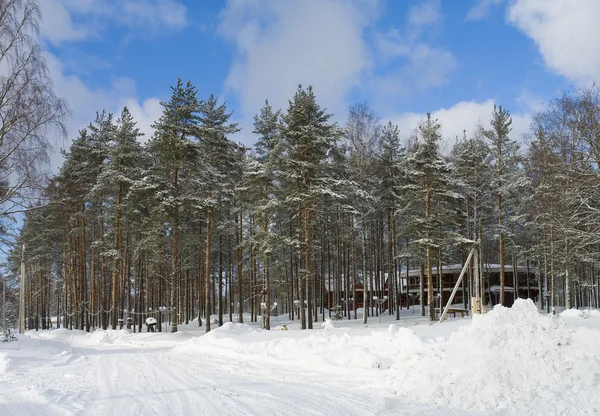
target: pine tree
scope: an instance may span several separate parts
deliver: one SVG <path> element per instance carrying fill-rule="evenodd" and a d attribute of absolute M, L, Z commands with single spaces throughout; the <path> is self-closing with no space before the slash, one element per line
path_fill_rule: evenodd
<path fill-rule="evenodd" d="M 352 206 L 356 214 L 355 225 L 360 231 L 360 246 L 362 255 L 361 264 L 361 272 L 363 291 L 363 324 L 367 323 L 370 309 L 372 310 L 371 299 L 375 292 L 375 279 L 380 276 L 373 276 L 374 267 L 371 267 L 370 254 L 374 242 L 372 238 L 375 234 L 374 228 L 378 214 L 376 207 L 380 206 L 377 191 L 379 187 L 379 178 L 377 174 L 377 147 L 380 136 L 381 128 L 379 118 L 367 104 L 362 103 L 350 106 L 348 121 L 346 125 L 345 136 L 348 151 L 347 160 L 349 170 L 348 174 L 354 185 L 351 191 L 353 197 Z"/>
<path fill-rule="evenodd" d="M 181 79 L 178 79 L 176 87 L 171 87 L 172 95 L 170 101 L 161 103 L 164 109 L 161 117 L 154 125 L 155 135 L 148 144 L 148 148 L 154 159 L 154 165 L 146 176 L 154 182 L 153 186 L 156 190 L 154 202 L 169 225 L 171 244 L 171 266 L 169 283 L 171 296 L 171 331 L 176 333 L 178 320 L 179 287 L 181 278 L 181 216 L 184 205 L 191 203 L 194 197 L 187 192 L 192 189 L 191 178 L 182 174 L 187 166 L 197 164 L 199 160 L 199 150 L 197 145 L 191 140 L 199 138 L 201 134 L 200 125 L 202 121 L 200 114 L 202 107 L 197 98 L 197 90 L 189 81 L 184 85 Z"/>
<path fill-rule="evenodd" d="M 512 118 L 509 111 L 500 106 L 498 107 L 494 106 L 492 117 L 490 130 L 484 130 L 484 135 L 490 142 L 490 147 L 494 160 L 496 172 L 494 187 L 497 199 L 499 246 L 500 280 L 500 304 L 507 306 L 505 295 L 505 236 L 506 232 L 505 217 L 507 208 L 505 200 L 513 187 L 519 183 L 514 176 L 518 175 L 519 151 L 518 144 L 508 137 L 512 129 Z"/>
<path fill-rule="evenodd" d="M 107 160 L 98 176 L 97 184 L 94 190 L 101 200 L 110 201 L 108 212 L 103 213 L 111 218 L 111 229 L 114 243 L 110 250 L 113 261 L 111 285 L 112 291 L 111 306 L 113 310 L 113 330 L 116 326 L 117 320 L 123 316 L 119 313 L 125 302 L 126 294 L 124 290 L 126 273 L 124 260 L 123 239 L 124 229 L 129 234 L 132 229 L 128 223 L 125 200 L 133 183 L 141 179 L 143 170 L 148 167 L 147 158 L 138 140 L 142 135 L 127 107 L 125 106 L 111 133 L 110 140 L 107 144 Z M 92 275 L 91 286 L 92 310 L 96 310 L 96 296 L 97 286 L 103 286 L 102 279 L 97 283 Z"/>
<path fill-rule="evenodd" d="M 88 126 L 86 130 L 81 130 L 79 138 L 74 141 L 69 152 L 65 154 L 65 161 L 57 178 L 59 185 L 57 199 L 70 210 L 70 216 L 65 226 L 65 242 L 70 257 L 65 278 L 65 288 L 71 288 L 70 301 L 75 316 L 74 323 L 77 328 L 90 327 L 89 316 L 89 308 L 88 251 L 91 240 L 88 231 L 88 227 L 91 222 L 98 220 L 97 210 L 103 201 L 101 197 L 96 191 L 97 179 L 108 156 L 107 146 L 114 134 L 114 123 L 112 115 L 104 111 L 97 114 L 95 121 Z M 113 303 L 113 326 L 116 327 L 117 313 L 117 307 Z M 113 253 L 109 252 L 108 257 Z"/>
<path fill-rule="evenodd" d="M 205 171 L 204 180 L 205 192 L 206 222 L 205 287 L 205 298 L 206 332 L 210 331 L 211 327 L 210 316 L 211 312 L 210 289 L 212 280 L 211 269 L 211 261 L 213 230 L 213 224 L 216 208 L 226 206 L 233 201 L 233 193 L 234 185 L 239 178 L 232 175 L 235 169 L 238 154 L 236 145 L 226 137 L 240 130 L 237 123 L 229 123 L 232 113 L 228 111 L 225 103 L 219 105 L 216 98 L 211 94 L 209 98 L 201 103 L 199 120 L 200 124 L 199 146 Z M 222 290 L 223 281 L 221 275 L 219 275 L 218 287 L 219 291 L 219 325 L 223 325 Z M 217 211 L 222 215 L 221 221 L 228 219 L 229 213 Z M 222 247 L 218 246 L 221 252 Z"/>
<path fill-rule="evenodd" d="M 260 225 L 259 229 L 255 236 L 257 240 L 261 256 L 263 278 L 262 299 L 263 328 L 270 329 L 271 294 L 270 272 L 272 264 L 271 259 L 275 250 L 271 227 L 272 218 L 279 204 L 277 197 L 276 178 L 279 159 L 281 132 L 280 134 L 280 126 L 281 111 L 274 112 L 267 100 L 259 114 L 254 116 L 254 128 L 253 133 L 259 136 L 255 145 L 256 157 L 251 160 L 246 169 L 247 182 L 255 195 L 252 202 L 252 214 L 257 218 Z"/>
<path fill-rule="evenodd" d="M 397 230 L 397 217 L 396 212 L 401 196 L 399 192 L 404 180 L 401 167 L 405 154 L 405 149 L 400 145 L 399 127 L 390 122 L 382 129 L 379 147 L 381 151 L 379 161 L 378 174 L 381 178 L 379 199 L 381 203 L 381 207 L 387 217 L 388 231 L 388 269 L 387 274 L 388 278 L 390 314 L 395 303 L 396 310 L 396 319 L 400 319 L 401 299 L 402 284 L 399 274 L 400 268 L 397 262 L 398 251 Z"/>
<path fill-rule="evenodd" d="M 478 130 L 475 136 L 469 138 L 465 136 L 455 144 L 452 150 L 452 161 L 456 181 L 460 191 L 464 196 L 464 215 L 466 220 L 464 234 L 467 239 L 477 240 L 478 236 L 479 219 L 484 219 L 486 223 L 492 214 L 493 203 L 488 192 L 494 176 L 490 166 L 491 158 L 489 147 L 482 138 L 482 130 Z"/>
<path fill-rule="evenodd" d="M 318 198 L 329 193 L 330 188 L 327 177 L 322 168 L 335 143 L 341 136 L 342 132 L 335 123 L 330 123 L 331 114 L 327 114 L 317 103 L 312 87 L 305 89 L 300 85 L 289 105 L 287 113 L 283 117 L 282 135 L 284 140 L 285 157 L 282 161 L 282 173 L 289 190 L 286 200 L 288 204 L 296 206 L 299 224 L 303 223 L 303 230 L 299 227 L 298 231 L 299 235 L 303 232 L 303 238 L 299 237 L 298 240 L 303 242 L 299 257 L 304 259 L 304 268 L 301 279 L 299 304 L 302 329 L 312 329 L 313 317 L 312 292 L 311 294 L 313 268 L 312 223 L 313 207 Z M 304 304 L 306 299 L 306 315 Z"/>
<path fill-rule="evenodd" d="M 416 143 L 407 155 L 405 164 L 407 184 L 401 188 L 405 193 L 406 201 L 401 210 L 407 228 L 411 234 L 419 237 L 412 243 L 425 248 L 426 255 L 429 317 L 432 322 L 435 318 L 435 309 L 433 291 L 433 271 L 434 251 L 441 249 L 447 236 L 444 235 L 444 228 L 448 220 L 448 211 L 445 205 L 456 196 L 449 188 L 450 179 L 449 177 L 450 169 L 447 163 L 439 154 L 440 124 L 428 114 L 427 120 L 420 124 Z"/>

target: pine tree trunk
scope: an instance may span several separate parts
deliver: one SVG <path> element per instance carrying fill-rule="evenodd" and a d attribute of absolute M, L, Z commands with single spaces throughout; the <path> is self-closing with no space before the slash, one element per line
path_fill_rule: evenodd
<path fill-rule="evenodd" d="M 299 304 L 299 313 L 301 321 L 301 329 L 306 330 L 307 326 L 305 309 L 306 291 L 306 273 L 300 274 L 300 266 L 302 263 L 303 258 L 302 245 L 300 244 L 299 252 L 298 254 L 299 256 L 297 265 L 298 269 L 298 282 Z M 298 210 L 298 242 L 302 241 L 301 228 L 304 215 L 302 208 L 299 205 Z"/>
<path fill-rule="evenodd" d="M 266 244 L 268 244 L 268 231 L 269 233 L 268 224 L 268 216 L 265 214 L 262 220 L 262 238 L 266 241 L 263 241 L 263 246 L 261 250 L 262 263 L 263 267 L 263 300 L 264 304 L 262 309 L 263 317 L 263 328 L 270 331 L 270 307 L 271 303 L 270 294 L 269 267 L 269 263 Z"/>
<path fill-rule="evenodd" d="M 426 251 L 427 263 L 427 274 L 428 296 L 429 317 L 431 322 L 435 320 L 435 311 L 433 291 L 433 273 L 432 268 L 433 262 L 433 258 L 431 246 L 431 234 L 428 230 L 428 243 Z M 428 223 L 431 217 L 431 184 L 427 182 L 426 187 L 426 216 Z"/>
<path fill-rule="evenodd" d="M 351 216 L 350 223 L 352 236 L 351 243 L 352 247 L 351 251 L 352 255 L 352 262 L 351 260 L 352 268 L 352 294 L 353 298 L 352 303 L 354 311 L 354 319 L 357 319 L 357 291 L 356 293 L 357 277 L 357 256 L 356 249 L 357 245 L 355 227 L 355 218 Z"/>
<path fill-rule="evenodd" d="M 232 250 L 232 246 L 231 235 L 228 235 L 228 263 L 227 270 L 228 268 L 227 279 L 227 301 L 229 318 L 229 322 L 233 322 L 234 301 L 235 297 L 233 281 L 233 263 L 234 259 Z"/>
<path fill-rule="evenodd" d="M 312 275 L 312 263 L 311 218 L 312 209 L 310 205 L 307 205 L 305 211 L 305 233 L 306 253 L 305 257 L 306 261 L 306 276 L 307 320 L 307 325 L 308 329 L 313 329 L 313 305 L 311 293 Z"/>
<path fill-rule="evenodd" d="M 419 287 L 420 309 L 420 314 L 421 316 L 425 316 L 425 292 L 424 288 L 425 272 L 425 264 L 421 263 L 420 268 L 419 283 Z"/>
<path fill-rule="evenodd" d="M 108 284 L 106 276 L 106 265 L 105 256 L 100 252 L 100 272 L 101 298 L 100 300 L 102 312 L 101 314 L 102 320 L 102 327 L 105 331 L 108 327 L 109 315 L 108 309 L 109 311 L 109 295 L 107 292 L 107 288 Z M 102 208 L 100 205 L 100 247 L 104 247 L 104 224 Z"/>
<path fill-rule="evenodd" d="M 84 329 L 88 332 L 90 331 L 89 312 L 87 301 L 89 300 L 88 294 L 87 263 L 87 247 L 86 234 L 85 211 L 85 204 L 82 207 L 82 214 L 80 223 L 81 229 L 81 238 L 80 245 L 81 243 L 80 253 L 81 255 L 80 262 L 81 293 L 80 298 L 82 303 L 81 314 L 82 312 L 80 328 Z"/>
<path fill-rule="evenodd" d="M 565 266 L 565 305 L 566 309 L 572 309 L 572 295 L 571 290 L 572 282 L 568 258 L 569 258 L 568 241 L 565 237 L 565 247 L 567 255 L 567 260 Z"/>
<path fill-rule="evenodd" d="M 211 277 L 211 243 L 212 221 L 212 208 L 208 208 L 207 213 L 206 219 L 207 225 L 206 233 L 205 256 L 205 329 L 207 333 L 211 330 L 211 323 L 210 319 L 211 313 L 210 297 Z"/>
<path fill-rule="evenodd" d="M 362 239 L 362 249 L 363 253 L 362 260 L 362 267 L 363 289 L 363 324 L 367 324 L 368 320 L 369 306 L 370 302 L 369 301 L 368 280 L 367 275 L 367 259 L 366 244 L 365 225 L 363 220 L 361 225 Z"/>
<path fill-rule="evenodd" d="M 95 329 L 97 325 L 96 318 L 98 311 L 97 298 L 96 300 L 97 292 L 96 269 L 95 252 L 95 248 L 92 244 L 90 257 L 91 257 L 90 285 L 90 311 L 93 313 L 91 325 Z M 92 220 L 92 241 L 95 241 L 96 237 L 96 222 Z"/>
<path fill-rule="evenodd" d="M 242 240 L 243 234 L 243 218 L 241 212 L 239 215 L 239 224 L 236 228 L 236 240 L 237 248 L 236 246 L 237 262 L 237 277 L 239 305 L 238 316 L 238 322 L 243 324 L 243 293 L 242 286 L 243 264 Z M 238 217 L 236 214 L 236 224 L 238 224 Z"/>
<path fill-rule="evenodd" d="M 506 306 L 505 297 L 505 249 L 504 234 L 502 229 L 503 225 L 503 217 L 502 196 L 501 185 L 502 187 L 501 178 L 501 166 L 502 160 L 500 146 L 498 149 L 498 162 L 497 170 L 498 178 L 498 209 L 500 233 L 499 234 L 499 246 L 500 275 L 500 301 L 501 305 Z"/>
<path fill-rule="evenodd" d="M 219 237 L 218 268 L 219 266 L 218 273 L 218 279 L 219 277 L 218 286 L 218 323 L 219 327 L 223 325 L 223 312 L 224 314 L 223 307 L 223 261 L 222 238 L 222 233 L 219 233 Z"/>
<path fill-rule="evenodd" d="M 554 245 L 553 230 L 551 227 L 551 256 L 550 254 L 551 260 L 551 288 L 550 305 L 553 316 L 555 313 L 555 276 L 554 253 Z"/>

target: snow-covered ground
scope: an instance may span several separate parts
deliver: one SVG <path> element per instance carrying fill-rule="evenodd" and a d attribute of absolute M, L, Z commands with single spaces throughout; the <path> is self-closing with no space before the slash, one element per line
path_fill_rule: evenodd
<path fill-rule="evenodd" d="M 600 312 L 567 310 L 559 316 L 541 315 L 531 301 L 519 301 L 511 308 L 498 307 L 486 315 L 431 324 L 411 311 L 403 311 L 402 320 L 396 322 L 393 316 L 372 317 L 366 326 L 357 321 L 339 321 L 311 331 L 300 331 L 298 322 L 287 322 L 286 316 L 275 318 L 273 327 L 286 323 L 289 331 L 258 329 L 257 324 L 248 325 L 228 323 L 206 335 L 195 325 L 181 326 L 178 333 L 129 333 L 125 331 L 98 331 L 91 333 L 63 330 L 29 332 L 18 341 L 0 344 L 0 415 L 262 415 L 586 415 L 600 415 Z"/>

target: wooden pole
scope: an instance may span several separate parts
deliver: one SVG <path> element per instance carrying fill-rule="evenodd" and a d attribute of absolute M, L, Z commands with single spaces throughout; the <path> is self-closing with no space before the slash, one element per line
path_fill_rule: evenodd
<path fill-rule="evenodd" d="M 445 308 L 440 318 L 440 323 L 443 322 L 450 307 L 458 289 L 462 281 L 463 277 L 467 270 L 474 253 L 476 249 L 476 246 L 473 246 L 464 265 L 459 277 L 452 292 Z"/>
<path fill-rule="evenodd" d="M 3 280 L 3 294 L 2 313 L 2 328 L 5 333 L 7 331 L 6 324 L 6 283 L 4 279 Z"/>
<path fill-rule="evenodd" d="M 19 316 L 19 333 L 22 334 L 25 332 L 25 284 L 26 280 L 25 271 L 25 244 L 22 248 L 21 265 L 20 288 Z"/>
<path fill-rule="evenodd" d="M 481 294 L 481 289 L 479 271 L 479 248 L 477 247 L 474 253 L 474 268 L 473 266 L 475 283 L 476 284 L 475 291 L 475 302 L 476 303 L 472 304 L 473 309 L 473 313 L 481 314 L 482 301 Z"/>

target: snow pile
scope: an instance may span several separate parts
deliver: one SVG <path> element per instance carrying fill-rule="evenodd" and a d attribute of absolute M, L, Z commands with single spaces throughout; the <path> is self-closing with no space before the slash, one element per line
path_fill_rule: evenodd
<path fill-rule="evenodd" d="M 440 325 L 413 328 L 423 333 L 430 333 L 431 337 L 418 336 L 413 330 L 393 323 L 384 330 L 353 332 L 346 328 L 334 328 L 318 331 L 265 331 L 242 324 L 227 324 L 175 348 L 175 352 L 197 355 L 217 351 L 230 360 L 242 360 L 246 357 L 283 366 L 318 369 L 319 373 L 369 376 L 383 382 L 386 388 L 393 391 L 396 399 L 404 402 L 481 411 L 488 414 L 502 409 L 512 414 L 569 415 L 600 414 L 600 397 L 595 391 L 600 382 L 600 330 L 583 327 L 573 328 L 560 317 L 541 315 L 531 300 L 518 300 L 512 308 L 497 307 L 486 315 L 476 315 L 469 326 L 462 326 L 447 339 L 438 335 L 448 326 Z"/>
<path fill-rule="evenodd" d="M 115 330 L 109 329 L 105 330 L 99 329 L 89 333 L 82 330 L 57 329 L 55 330 L 35 332 L 31 331 L 27 334 L 34 339 L 41 339 L 59 341 L 75 346 L 80 347 L 113 346 L 144 347 L 171 347 L 181 342 L 189 340 L 193 336 L 184 332 L 179 332 L 174 334 L 167 332 L 138 332 L 134 333 L 128 330 Z"/>
<path fill-rule="evenodd" d="M 123 330 L 97 330 L 91 333 L 81 334 L 77 334 L 72 336 L 71 341 L 75 344 L 81 346 L 94 346 L 101 345 L 112 344 L 119 338 L 126 334 Z"/>
<path fill-rule="evenodd" d="M 0 351 L 0 377 L 4 376 L 4 375 L 7 371 L 9 360 L 6 353 Z"/>
<path fill-rule="evenodd" d="M 33 337 L 37 337 L 49 340 L 54 340 L 66 342 L 72 345 L 83 346 L 93 346 L 111 344 L 117 334 L 121 336 L 124 331 L 100 330 L 96 330 L 89 333 L 82 330 L 71 330 L 64 328 L 32 333 L 28 334 Z"/>
<path fill-rule="evenodd" d="M 600 310 L 588 309 L 581 310 L 575 309 L 568 309 L 559 314 L 561 318 L 581 318 L 586 319 L 592 317 L 600 317 Z"/>
<path fill-rule="evenodd" d="M 256 334 L 264 331 L 255 329 L 246 324 L 238 324 L 231 322 L 226 322 L 220 327 L 215 328 L 208 333 L 202 337 L 202 339 L 213 340 L 228 339 L 231 337 L 242 336 L 250 334 Z"/>
<path fill-rule="evenodd" d="M 518 300 L 512 308 L 497 307 L 486 315 L 475 316 L 471 326 L 462 328 L 450 337 L 448 342 L 431 345 L 424 344 L 421 348 L 408 354 L 399 354 L 399 360 L 391 367 L 390 372 L 395 374 L 389 378 L 396 386 L 397 394 L 422 403 L 433 403 L 462 408 L 487 411 L 504 408 L 518 411 L 523 414 L 597 414 L 600 410 L 600 397 L 594 392 L 600 381 L 600 358 L 597 346 L 600 342 L 600 332 L 583 328 L 575 330 L 556 317 L 541 316 L 531 300 Z"/>
<path fill-rule="evenodd" d="M 325 317 L 325 323 L 324 321 L 321 325 L 324 329 L 328 331 L 334 329 L 335 329 L 335 325 L 333 321 L 333 320 L 328 317 Z"/>
<path fill-rule="evenodd" d="M 361 346 L 346 346 L 348 347 L 332 349 L 319 352 L 318 355 L 323 361 L 329 365 L 346 368 L 369 369 L 389 369 L 393 363 L 393 361 L 381 355 L 375 353 L 369 348 Z"/>
<path fill-rule="evenodd" d="M 245 324 L 225 323 L 222 327 L 214 329 L 207 334 L 175 347 L 176 352 L 199 354 L 205 349 L 218 349 L 232 355 L 239 354 L 250 354 L 254 356 L 263 356 L 283 360 L 292 365 L 311 366 L 332 372 L 340 372 L 339 367 L 350 368 L 367 368 L 382 369 L 389 368 L 393 362 L 385 355 L 376 350 L 375 346 L 378 342 L 372 340 L 371 336 L 355 337 L 342 329 L 331 327 L 325 331 L 306 332 L 294 331 L 270 331 L 254 329 Z"/>

